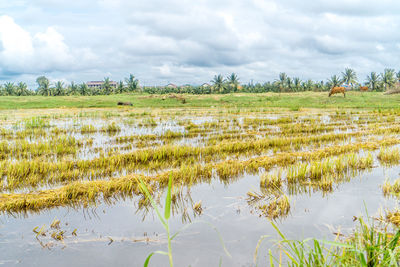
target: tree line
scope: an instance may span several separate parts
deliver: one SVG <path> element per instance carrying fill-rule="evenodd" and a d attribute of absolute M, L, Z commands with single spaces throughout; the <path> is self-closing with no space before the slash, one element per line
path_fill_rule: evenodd
<path fill-rule="evenodd" d="M 37 86 L 36 90 L 29 90 L 26 83 L 20 82 L 17 84 L 10 82 L 0 85 L 0 95 L 26 96 L 31 95 L 54 96 L 77 95 L 84 95 L 88 96 L 93 95 L 105 95 L 126 93 L 131 92 L 135 92 L 139 90 L 139 81 L 131 73 L 128 78 L 125 79 L 125 82 L 121 81 L 117 83 L 117 86 L 112 86 L 110 78 L 106 77 L 100 87 L 90 87 L 85 83 L 78 84 L 71 82 L 68 86 L 61 81 L 58 81 L 53 84 L 51 84 L 48 78 L 44 76 L 41 76 L 36 79 Z"/>
<path fill-rule="evenodd" d="M 304 81 L 297 77 L 290 77 L 285 73 L 280 73 L 276 80 L 263 83 L 256 83 L 240 84 L 237 74 L 233 73 L 225 78 L 220 74 L 214 76 L 210 83 L 199 86 L 185 85 L 187 86 L 148 86 L 143 88 L 139 86 L 139 82 L 132 73 L 123 81 L 118 82 L 116 86 L 112 86 L 109 77 L 104 78 L 102 86 L 93 88 L 88 87 L 87 83 L 77 84 L 73 82 L 66 86 L 62 81 L 58 81 L 53 84 L 44 76 L 38 77 L 36 81 L 38 86 L 36 90 L 29 90 L 26 83 L 20 82 L 17 84 L 10 82 L 0 85 L 0 95 L 13 95 L 17 96 L 32 95 L 54 96 L 73 95 L 105 95 L 136 92 L 143 92 L 151 94 L 181 93 L 202 94 L 218 93 L 222 94 L 240 92 L 250 92 L 254 93 L 271 92 L 290 92 L 313 91 L 328 91 L 333 87 L 345 85 L 350 89 L 356 89 L 363 85 L 368 86 L 371 91 L 385 91 L 394 87 L 396 83 L 400 81 L 400 71 L 396 73 L 394 69 L 386 69 L 381 73 L 372 72 L 368 75 L 363 83 L 359 82 L 355 71 L 351 68 L 347 68 L 339 75 L 332 75 L 326 82 L 322 81 L 314 81 L 310 79 Z"/>
<path fill-rule="evenodd" d="M 223 94 L 227 93 L 242 92 L 258 93 L 269 92 L 291 92 L 314 91 L 328 91 L 333 87 L 346 85 L 348 90 L 356 90 L 363 85 L 368 86 L 371 91 L 384 91 L 394 87 L 396 83 L 400 81 L 400 71 L 396 73 L 394 69 L 386 69 L 381 73 L 372 72 L 368 75 L 363 83 L 359 82 L 355 71 L 351 68 L 347 68 L 339 75 L 332 75 L 326 82 L 322 81 L 314 81 L 310 79 L 304 81 L 297 77 L 290 77 L 285 73 L 280 73 L 276 80 L 263 83 L 250 83 L 241 85 L 238 77 L 234 72 L 225 78 L 221 74 L 215 75 L 211 82 L 210 86 L 195 86 L 171 87 L 147 87 L 142 90 L 148 93 L 182 93 L 203 94 L 218 93 Z"/>

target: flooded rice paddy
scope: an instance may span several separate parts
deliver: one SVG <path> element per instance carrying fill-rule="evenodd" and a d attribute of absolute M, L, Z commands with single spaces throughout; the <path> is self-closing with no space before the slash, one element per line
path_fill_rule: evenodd
<path fill-rule="evenodd" d="M 281 109 L 271 110 L 175 109 L 139 110 L 124 109 L 73 110 L 41 110 L 6 112 L 0 113 L 0 212 L 0 264 L 7 266 L 141 266 L 150 252 L 167 249 L 167 238 L 165 232 L 148 200 L 139 187 L 139 178 L 144 181 L 161 208 L 164 204 L 165 192 L 169 177 L 173 178 L 172 208 L 173 214 L 170 222 L 173 232 L 187 226 L 172 243 L 175 266 L 252 266 L 269 266 L 268 249 L 275 250 L 278 236 L 270 221 L 274 221 L 289 239 L 302 239 L 310 237 L 332 240 L 337 232 L 347 235 L 352 232 L 355 216 L 369 216 L 400 225 L 400 215 L 397 211 L 397 197 L 400 193 L 399 167 L 400 161 L 400 122 L 398 111 L 363 110 L 347 111 L 323 110 L 291 111 Z M 168 257 L 157 255 L 150 260 L 150 266 L 168 266 Z M 253 258 L 257 244 L 262 236 L 267 236 L 261 244 L 258 255 Z"/>

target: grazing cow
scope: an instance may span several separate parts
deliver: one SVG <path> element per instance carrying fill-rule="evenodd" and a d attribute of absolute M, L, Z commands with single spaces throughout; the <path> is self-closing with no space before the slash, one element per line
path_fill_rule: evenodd
<path fill-rule="evenodd" d="M 366 86 L 360 86 L 360 91 L 364 91 L 362 92 L 368 91 L 369 88 Z"/>
<path fill-rule="evenodd" d="M 128 106 L 132 106 L 134 105 L 130 102 L 118 102 L 117 105 L 124 105 Z"/>
<path fill-rule="evenodd" d="M 329 97 L 334 94 L 340 93 L 344 93 L 343 94 L 345 98 L 345 91 L 346 91 L 345 87 L 334 87 L 330 90 L 329 95 Z"/>

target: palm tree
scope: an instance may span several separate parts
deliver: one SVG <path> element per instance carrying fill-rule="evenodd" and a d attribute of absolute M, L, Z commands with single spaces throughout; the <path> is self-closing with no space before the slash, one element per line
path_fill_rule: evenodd
<path fill-rule="evenodd" d="M 82 83 L 79 87 L 79 91 L 81 95 L 89 95 L 90 92 L 87 84 L 86 83 Z"/>
<path fill-rule="evenodd" d="M 14 83 L 10 82 L 6 82 L 4 85 L 4 88 L 6 95 L 14 95 L 15 93 L 15 87 Z"/>
<path fill-rule="evenodd" d="M 78 86 L 72 81 L 69 87 L 69 95 L 74 95 L 78 94 Z"/>
<path fill-rule="evenodd" d="M 367 76 L 367 79 L 366 86 L 367 84 L 370 89 L 371 87 L 371 90 L 379 90 L 380 84 L 381 83 L 379 75 L 375 72 L 371 72 L 369 76 Z"/>
<path fill-rule="evenodd" d="M 353 69 L 349 68 L 345 68 L 345 71 L 340 74 L 342 74 L 342 78 L 343 82 L 349 85 L 350 84 L 351 84 L 351 88 L 353 88 L 353 84 L 357 83 L 357 77 L 356 73 Z"/>
<path fill-rule="evenodd" d="M 50 94 L 50 83 L 48 79 L 44 76 L 41 76 L 37 78 L 36 81 L 38 85 L 38 93 L 45 96 L 49 96 Z"/>
<path fill-rule="evenodd" d="M 224 93 L 226 89 L 226 86 L 225 81 L 222 75 L 220 73 L 219 75 L 215 75 L 212 81 L 211 79 L 211 81 L 213 84 L 214 91 L 220 93 Z"/>
<path fill-rule="evenodd" d="M 343 81 L 343 80 L 340 79 L 337 75 L 333 75 L 329 80 L 328 78 L 328 83 L 330 88 L 337 87 L 341 85 L 342 85 Z"/>
<path fill-rule="evenodd" d="M 233 73 L 227 77 L 227 81 L 229 85 L 233 90 L 235 93 L 238 89 L 239 83 L 239 80 L 236 74 L 234 73 Z"/>
<path fill-rule="evenodd" d="M 276 83 L 279 88 L 279 92 L 282 92 L 283 90 L 286 86 L 286 84 L 288 76 L 287 77 L 286 73 L 281 73 L 279 74 L 279 78 L 280 79 L 276 80 Z"/>
<path fill-rule="evenodd" d="M 16 92 L 18 96 L 25 96 L 30 94 L 29 90 L 27 88 L 27 84 L 23 82 L 19 82 L 16 88 Z"/>
<path fill-rule="evenodd" d="M 61 81 L 57 81 L 55 85 L 54 95 L 59 96 L 64 95 L 64 83 Z"/>
<path fill-rule="evenodd" d="M 112 88 L 109 77 L 105 77 L 104 80 L 103 84 L 102 86 L 105 94 L 108 95 L 112 93 Z"/>
<path fill-rule="evenodd" d="M 396 77 L 399 83 L 400 81 L 400 71 L 396 73 Z"/>
<path fill-rule="evenodd" d="M 287 86 L 290 92 L 292 90 L 293 86 L 293 80 L 289 77 L 287 77 L 286 82 Z"/>
<path fill-rule="evenodd" d="M 303 82 L 303 87 L 305 91 L 310 91 L 312 90 L 314 86 L 314 82 L 310 79 L 309 79 L 305 82 Z"/>
<path fill-rule="evenodd" d="M 134 75 L 130 74 L 129 78 L 126 78 L 125 81 L 127 85 L 127 88 L 129 92 L 133 92 L 137 90 L 138 88 L 139 82 L 135 77 Z"/>
<path fill-rule="evenodd" d="M 299 91 L 299 90 L 301 87 L 301 83 L 302 83 L 300 79 L 301 78 L 296 77 L 293 79 L 293 83 L 294 89 L 295 91 Z"/>
<path fill-rule="evenodd" d="M 383 74 L 382 72 L 381 74 L 382 82 L 386 90 L 394 85 L 396 81 L 395 74 L 395 73 L 394 69 L 385 69 Z"/>
<path fill-rule="evenodd" d="M 120 94 L 124 92 L 125 90 L 125 86 L 123 82 L 124 81 L 120 81 L 118 84 L 116 91 L 116 93 L 119 93 Z"/>

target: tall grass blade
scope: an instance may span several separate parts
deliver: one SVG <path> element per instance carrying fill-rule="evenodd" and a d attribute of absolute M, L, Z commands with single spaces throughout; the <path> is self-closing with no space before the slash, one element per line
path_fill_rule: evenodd
<path fill-rule="evenodd" d="M 150 192 L 149 192 L 147 187 L 143 181 L 139 176 L 138 178 L 140 183 L 140 187 L 141 191 L 145 193 L 146 197 L 150 200 L 152 207 L 155 209 L 156 213 L 157 214 L 160 221 L 167 230 L 168 226 L 166 222 L 162 216 L 155 202 L 151 196 Z"/>
<path fill-rule="evenodd" d="M 165 208 L 164 217 L 167 221 L 170 217 L 171 205 L 171 196 L 172 178 L 172 174 L 170 174 L 169 177 L 168 187 L 167 194 L 165 202 Z"/>

